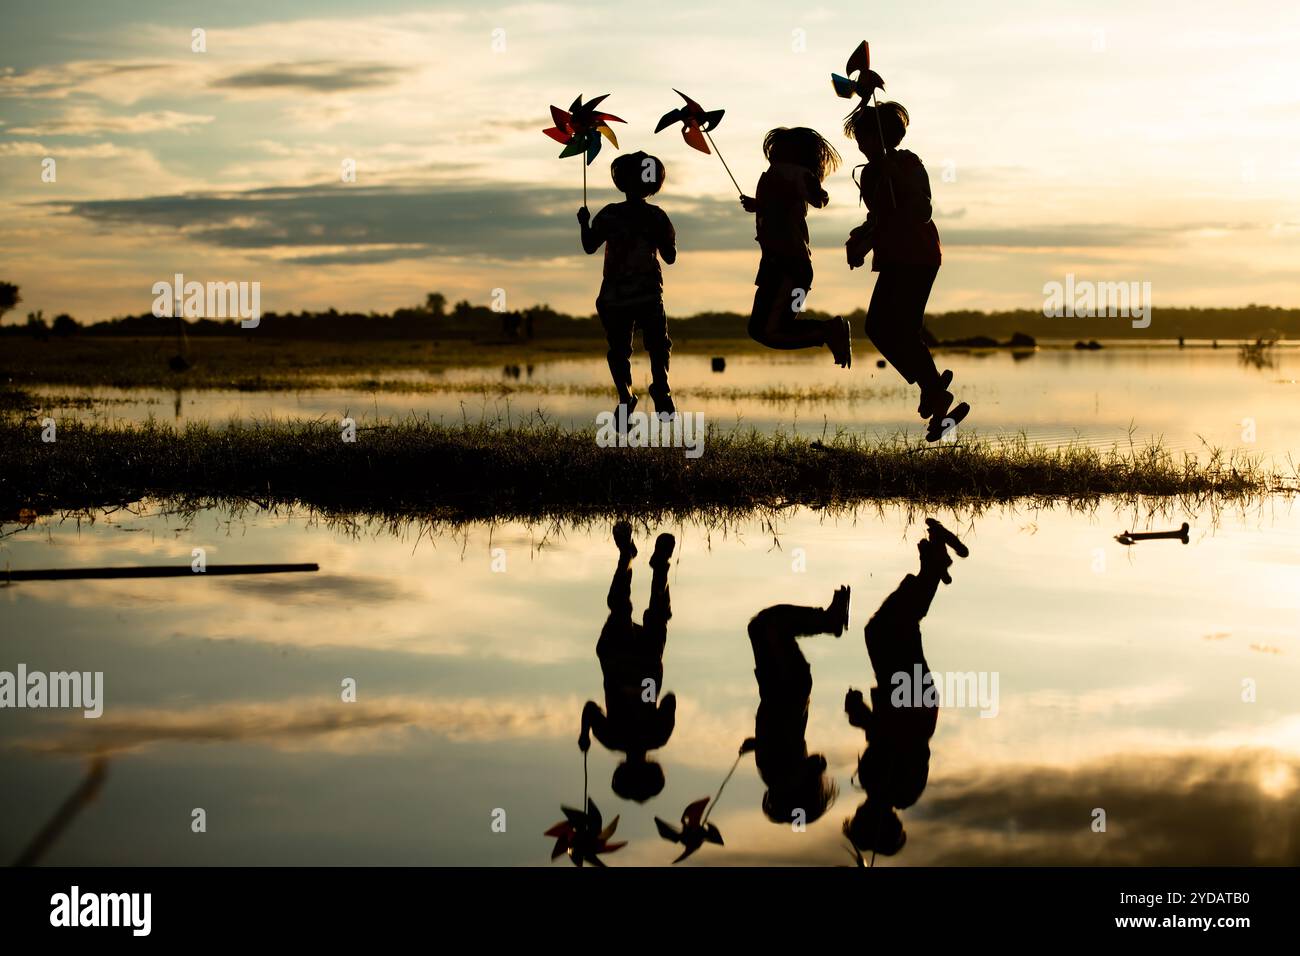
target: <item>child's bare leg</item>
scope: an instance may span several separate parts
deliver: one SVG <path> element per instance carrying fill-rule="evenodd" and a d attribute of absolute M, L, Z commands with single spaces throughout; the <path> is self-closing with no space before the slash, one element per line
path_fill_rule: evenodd
<path fill-rule="evenodd" d="M 751 637 L 760 636 L 768 640 L 783 640 L 825 634 L 837 634 L 837 627 L 842 627 L 843 615 L 833 600 L 831 609 L 783 604 L 769 607 L 759 612 L 750 622 L 749 629 Z"/>
<path fill-rule="evenodd" d="M 625 310 L 598 302 L 598 310 L 607 338 L 607 360 L 611 375 L 617 391 L 620 403 L 625 404 L 631 400 L 632 374 L 630 360 L 633 349 L 633 324 L 630 318 L 625 314 Z"/>
<path fill-rule="evenodd" d="M 768 347 L 781 350 L 791 350 L 827 346 L 829 329 L 834 325 L 834 320 L 821 321 L 799 320 L 794 310 L 793 283 L 787 279 L 778 285 L 757 287 L 748 330 L 752 338 Z"/>
<path fill-rule="evenodd" d="M 672 534 L 664 533 L 658 537 L 654 552 L 649 562 L 652 569 L 652 577 L 649 600 L 643 616 L 643 623 L 647 631 L 653 630 L 660 634 L 666 630 L 666 626 L 672 615 L 668 582 L 668 572 L 672 555 L 675 547 L 675 539 Z"/>
<path fill-rule="evenodd" d="M 643 341 L 651 363 L 652 383 L 649 390 L 655 401 L 657 412 L 672 413 L 675 409 L 672 402 L 668 376 L 672 343 L 667 334 L 666 315 L 661 303 L 651 309 L 642 324 Z"/>
<path fill-rule="evenodd" d="M 918 384 L 924 393 L 943 386 L 930 350 L 921 338 L 925 302 L 928 297 L 928 286 L 918 308 L 916 302 L 922 283 L 896 271 L 882 271 L 878 277 L 866 318 L 866 333 L 884 358 L 911 384 Z"/>
<path fill-rule="evenodd" d="M 619 557 L 607 597 L 607 604 L 612 616 L 631 618 L 632 610 L 630 591 L 632 577 L 632 562 L 637 553 L 631 537 L 631 526 L 625 522 L 619 522 L 614 526 L 613 533 L 614 540 L 619 550 Z"/>

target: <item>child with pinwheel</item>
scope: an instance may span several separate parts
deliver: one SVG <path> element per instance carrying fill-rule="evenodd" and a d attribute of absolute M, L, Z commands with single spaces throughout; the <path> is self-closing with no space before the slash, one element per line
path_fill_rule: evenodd
<path fill-rule="evenodd" d="M 812 284 L 813 274 L 807 219 L 808 206 L 823 208 L 830 200 L 821 182 L 840 165 L 839 153 L 818 132 L 805 127 L 781 128 L 771 130 L 764 139 L 763 151 L 770 164 L 758 181 L 754 197 L 741 196 L 742 208 L 756 216 L 756 238 L 762 253 L 755 281 L 756 291 L 747 332 L 754 340 L 780 351 L 828 346 L 837 365 L 851 366 L 851 338 L 848 323 L 840 317 L 819 321 L 798 319 Z"/>
<path fill-rule="evenodd" d="M 651 363 L 652 383 L 649 390 L 661 419 L 676 414 L 668 379 L 671 344 L 667 331 L 660 257 L 667 265 L 676 262 L 675 229 L 664 210 L 645 201 L 660 191 L 665 177 L 665 166 L 659 159 L 640 151 L 620 156 L 610 165 L 614 185 L 627 196 L 623 202 L 608 204 L 592 218 L 585 204 L 578 212 L 583 250 L 590 256 L 605 244 L 603 279 L 596 305 L 608 342 L 607 362 L 618 394 L 619 405 L 614 416 L 622 428 L 639 400 L 632 391 L 631 357 L 635 330 L 639 328 Z"/>
<path fill-rule="evenodd" d="M 912 151 L 898 148 L 910 121 L 908 111 L 897 102 L 874 104 L 864 99 L 845 120 L 844 133 L 855 141 L 867 159 L 860 178 L 860 194 L 868 212 L 866 221 L 851 231 L 845 247 L 850 270 L 864 265 L 867 253 L 872 252 L 872 270 L 879 273 L 866 318 L 866 335 L 909 384 L 919 384 L 921 391 L 918 414 L 929 421 L 926 439 L 935 441 L 969 414 L 969 404 L 952 405 L 951 370 L 940 373 L 922 336 L 924 311 L 941 263 L 941 246 L 933 215 L 929 178 L 921 161 Z"/>
<path fill-rule="evenodd" d="M 676 699 L 672 692 L 663 693 L 663 657 L 671 608 L 667 573 L 676 542 L 671 533 L 659 534 L 649 562 L 652 572 L 649 602 L 640 623 L 633 622 L 631 597 L 632 563 L 637 554 L 628 522 L 618 522 L 612 534 L 620 555 L 607 597 L 609 613 L 596 646 L 604 681 L 605 709 L 594 701 L 587 701 L 582 711 L 579 747 L 585 754 L 590 748 L 592 735 L 609 749 L 624 752 L 625 760 L 616 767 L 610 786 L 621 797 L 642 802 L 662 792 L 665 782 L 662 766 L 648 758 L 648 753 L 666 745 L 675 727 Z"/>

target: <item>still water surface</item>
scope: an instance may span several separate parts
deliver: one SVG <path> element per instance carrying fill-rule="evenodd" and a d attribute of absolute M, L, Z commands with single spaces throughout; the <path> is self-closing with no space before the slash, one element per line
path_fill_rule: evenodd
<path fill-rule="evenodd" d="M 707 844 L 684 864 L 853 864 L 842 826 L 868 801 L 858 771 L 867 736 L 845 717 L 846 692 L 876 686 L 863 628 L 908 576 L 921 574 L 922 515 L 893 506 L 836 517 L 806 510 L 713 530 L 689 524 L 636 529 L 629 596 L 636 624 L 650 604 L 656 535 L 676 536 L 661 582 L 672 605 L 659 657 L 652 614 L 630 655 L 596 655 L 620 558 L 609 526 L 474 525 L 454 530 L 329 524 L 306 515 L 258 512 L 170 515 L 148 503 L 91 521 L 53 518 L 2 530 L 0 565 L 19 568 L 190 563 L 197 547 L 211 564 L 317 561 L 317 574 L 117 581 L 27 582 L 0 586 L 0 669 L 103 671 L 105 704 L 98 721 L 60 711 L 0 710 L 0 854 L 13 859 L 81 780 L 94 753 L 109 759 L 103 787 L 45 858 L 56 864 L 547 864 L 553 842 L 542 833 L 583 795 L 582 713 L 590 700 L 622 727 L 602 728 L 588 753 L 589 794 L 628 845 L 604 858 L 612 865 L 668 865 L 681 850 L 656 834 L 655 816 L 676 823 L 686 805 L 715 793 L 745 740 L 758 736 L 758 753 L 745 754 L 711 815 L 726 845 Z M 1300 863 L 1300 514 L 1291 500 L 1273 498 L 1246 510 L 1146 517 L 1107 504 L 1094 511 L 999 509 L 979 515 L 936 515 L 968 545 L 919 623 L 896 598 L 874 645 L 891 662 L 911 662 L 915 627 L 929 669 L 996 679 L 996 699 L 941 702 L 930 739 L 914 723 L 878 732 L 867 776 L 878 820 L 895 815 L 908 835 L 903 849 L 875 864 Z M 673 724 L 647 758 L 662 771 L 661 790 L 643 801 L 616 794 L 615 772 L 628 755 L 605 745 L 650 738 L 617 690 L 619 667 L 630 659 L 676 702 Z M 845 633 L 794 637 L 782 630 L 793 611 L 754 617 L 776 605 L 826 609 L 841 585 L 852 589 Z M 1227 364 L 1203 390 L 1229 399 L 1223 418 L 1246 414 L 1253 396 L 1284 386 Z M 1112 536 L 1129 529 L 1174 527 L 1188 519 L 1191 540 L 1119 545 Z M 193 809 L 206 810 L 207 833 L 190 832 Z M 1031 375 L 1071 365 L 1036 357 Z M 1281 422 L 1275 401 L 1257 408 L 1262 421 Z M 356 702 L 341 700 L 344 679 L 356 680 Z M 805 827 L 782 815 L 791 805 L 804 812 Z M 831 617 L 802 612 L 818 628 Z"/>

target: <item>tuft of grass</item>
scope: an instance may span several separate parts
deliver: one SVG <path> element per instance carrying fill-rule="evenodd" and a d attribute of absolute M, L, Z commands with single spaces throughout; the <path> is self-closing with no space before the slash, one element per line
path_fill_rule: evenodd
<path fill-rule="evenodd" d="M 728 514 L 798 505 L 832 508 L 885 500 L 904 500 L 918 505 L 962 506 L 1022 500 L 1177 497 L 1189 503 L 1249 498 L 1280 490 L 1282 482 L 1248 457 L 1211 452 L 1203 459 L 1156 446 L 1104 451 L 1081 445 L 1046 448 L 1018 440 L 998 443 L 968 438 L 931 445 L 894 438 L 870 438 L 841 433 L 827 439 L 708 429 L 701 458 L 688 459 L 681 448 L 600 448 L 592 432 L 571 431 L 540 421 L 514 426 L 470 423 L 448 425 L 415 418 L 356 429 L 356 442 L 345 442 L 333 422 L 299 420 L 187 425 L 182 431 L 154 422 L 137 427 L 73 422 L 59 424 L 56 442 L 43 443 L 39 423 L 0 414 L 0 518 L 11 520 L 18 513 L 120 505 L 146 498 L 185 503 L 304 505 L 329 513 L 438 516 L 447 518 L 580 516 L 645 511 Z"/>

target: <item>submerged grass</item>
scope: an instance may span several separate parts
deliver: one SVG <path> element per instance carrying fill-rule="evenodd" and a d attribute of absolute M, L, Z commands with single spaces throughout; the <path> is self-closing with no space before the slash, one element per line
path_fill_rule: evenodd
<path fill-rule="evenodd" d="M 634 512 L 729 515 L 801 505 L 828 509 L 884 500 L 903 500 L 920 505 L 962 506 L 1018 500 L 1177 497 L 1189 504 L 1256 497 L 1287 487 L 1252 458 L 1211 452 L 1200 458 L 1153 445 L 1105 451 L 1081 445 L 1046 448 L 1020 440 L 996 443 L 967 437 L 930 446 L 900 437 L 877 439 L 842 433 L 826 439 L 708 429 L 701 457 L 689 460 L 681 448 L 600 448 L 592 432 L 574 432 L 543 422 L 512 426 L 472 423 L 448 425 L 415 419 L 358 428 L 355 442 L 344 442 L 334 422 L 292 421 L 189 425 L 182 431 L 155 422 L 136 427 L 68 422 L 59 425 L 56 442 L 42 442 L 40 424 L 14 415 L 0 416 L 0 519 L 13 520 L 18 514 L 117 505 L 152 497 L 183 506 L 187 503 L 305 505 L 326 513 L 453 518 L 589 516 Z"/>
<path fill-rule="evenodd" d="M 528 396 L 599 398 L 613 403 L 616 393 L 612 384 L 514 381 L 486 379 L 451 381 L 433 379 L 303 376 L 296 380 L 283 379 L 275 383 L 246 388 L 211 389 L 207 391 L 267 391 L 276 392 L 325 390 L 388 394 L 442 394 L 472 396 L 489 400 Z M 910 387 L 899 385 L 825 385 L 791 386 L 777 384 L 761 386 L 711 385 L 688 385 L 673 389 L 678 401 L 750 401 L 776 405 L 873 402 L 900 398 L 910 394 Z M 0 408 L 31 412 L 69 408 L 92 408 L 144 401 L 158 404 L 159 398 L 129 393 L 122 395 L 88 395 L 54 391 L 37 391 L 0 386 Z"/>

